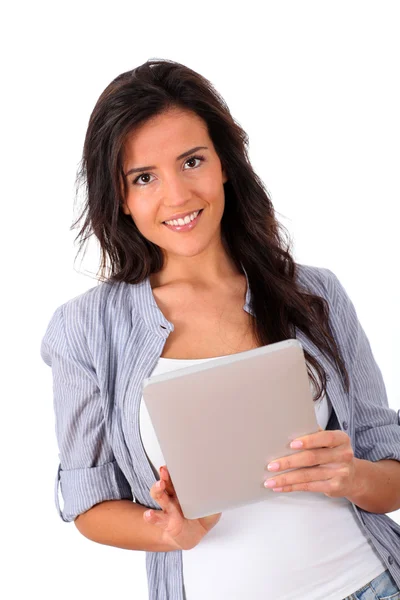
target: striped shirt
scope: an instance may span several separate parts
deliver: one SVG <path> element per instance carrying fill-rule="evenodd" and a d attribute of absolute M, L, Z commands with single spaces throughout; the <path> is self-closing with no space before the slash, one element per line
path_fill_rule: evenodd
<path fill-rule="evenodd" d="M 55 418 L 60 462 L 56 479 L 55 493 L 56 505 L 62 520 L 69 522 L 98 503 L 114 499 L 134 499 L 143 506 L 159 509 L 149 492 L 156 478 L 141 441 L 139 415 L 143 380 L 150 376 L 174 327 L 158 308 L 148 278 L 139 284 L 103 282 L 58 307 L 51 318 L 41 344 L 41 357 L 52 369 Z M 317 358 L 327 373 L 327 393 L 334 409 L 327 428 L 344 430 L 350 437 L 355 457 L 371 461 L 386 459 L 400 460 L 400 412 L 389 408 L 384 381 L 354 307 L 338 278 L 329 269 L 297 264 L 297 280 L 304 291 L 324 297 L 330 305 L 330 325 L 343 356 L 350 379 L 350 391 L 345 391 L 341 376 L 315 345 L 297 327 L 295 332 L 304 349 Z M 150 600 L 185 600 L 181 551 L 146 552 L 146 565 Z M 362 529 L 383 560 L 396 582 L 400 587 L 400 526 L 387 515 L 367 512 L 352 504 Z M 250 289 L 248 285 L 243 309 L 252 314 Z M 63 510 L 59 504 L 59 487 L 63 498 Z"/>

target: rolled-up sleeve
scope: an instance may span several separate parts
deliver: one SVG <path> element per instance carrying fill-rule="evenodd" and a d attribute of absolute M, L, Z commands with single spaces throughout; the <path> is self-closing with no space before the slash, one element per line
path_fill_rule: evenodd
<path fill-rule="evenodd" d="M 71 350 L 65 331 L 63 305 L 56 310 L 51 319 L 41 343 L 40 353 L 43 361 L 52 368 L 53 388 L 53 400 L 55 415 L 56 433 L 60 461 L 55 484 L 55 501 L 60 517 L 67 522 L 73 521 L 76 517 L 102 501 L 117 499 L 133 499 L 130 486 L 116 461 L 106 435 L 104 416 L 95 369 L 88 361 L 78 358 Z M 64 501 L 63 510 L 59 506 L 59 487 Z"/>
<path fill-rule="evenodd" d="M 325 269 L 329 276 L 329 295 L 332 299 L 335 323 L 335 329 L 338 333 L 336 337 L 344 356 L 350 379 L 350 400 L 354 406 L 354 422 L 355 444 L 354 454 L 358 458 L 373 461 L 385 459 L 392 459 L 400 461 L 400 427 L 398 413 L 388 405 L 388 400 L 385 386 L 381 371 L 374 357 L 368 338 L 359 320 L 354 306 L 343 286 L 334 273 L 329 270 Z"/>

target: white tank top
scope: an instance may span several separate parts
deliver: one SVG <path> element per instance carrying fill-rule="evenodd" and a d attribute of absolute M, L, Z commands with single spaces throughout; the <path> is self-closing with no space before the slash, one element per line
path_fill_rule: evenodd
<path fill-rule="evenodd" d="M 364 535 L 351 503 L 346 498 L 330 498 L 321 493 L 305 492 L 269 493 L 268 501 L 225 511 L 216 525 L 195 548 L 182 552 L 183 566 L 183 576 L 187 600 L 220 600 L 225 597 L 231 600 L 264 600 L 273 598 L 279 600 L 341 600 L 387 569 L 372 544 Z M 146 408 L 142 398 L 140 410 L 140 429 L 144 448 L 155 470 L 165 463 Z M 151 375 L 158 374 L 214 359 L 219 357 L 192 360 L 160 358 Z M 315 404 L 316 417 L 320 427 L 325 429 L 333 408 L 326 395 Z"/>

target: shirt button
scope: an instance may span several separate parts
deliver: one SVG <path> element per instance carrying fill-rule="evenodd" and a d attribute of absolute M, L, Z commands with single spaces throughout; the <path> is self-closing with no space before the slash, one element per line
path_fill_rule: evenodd
<path fill-rule="evenodd" d="M 344 430 L 347 430 L 348 429 L 348 425 L 347 421 L 343 421 L 342 425 Z"/>
<path fill-rule="evenodd" d="M 390 555 L 388 557 L 388 561 L 390 565 L 392 565 L 394 561 L 393 557 Z"/>

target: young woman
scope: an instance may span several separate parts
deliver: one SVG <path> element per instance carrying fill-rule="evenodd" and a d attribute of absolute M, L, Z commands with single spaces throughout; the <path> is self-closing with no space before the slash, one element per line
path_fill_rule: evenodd
<path fill-rule="evenodd" d="M 400 598 L 400 527 L 385 514 L 400 508 L 400 415 L 388 407 L 384 382 L 354 307 L 340 282 L 330 270 L 294 263 L 264 185 L 254 172 L 247 157 L 247 137 L 211 84 L 189 68 L 171 61 L 156 60 L 116 77 L 101 95 L 89 120 L 80 175 L 87 188 L 87 202 L 75 226 L 83 219 L 79 234 L 82 245 L 93 232 L 101 244 L 101 283 L 57 308 L 48 326 L 41 347 L 42 358 L 53 370 L 56 428 L 61 460 L 57 476 L 64 500 L 61 519 L 74 522 L 81 534 L 99 543 L 145 552 L 151 600 L 292 599 L 322 600 Z M 144 377 L 290 338 L 300 339 L 305 353 L 320 431 L 301 439 L 300 451 L 268 467 L 272 488 L 264 490 L 268 500 L 201 519 L 184 519 L 141 395 Z"/>

